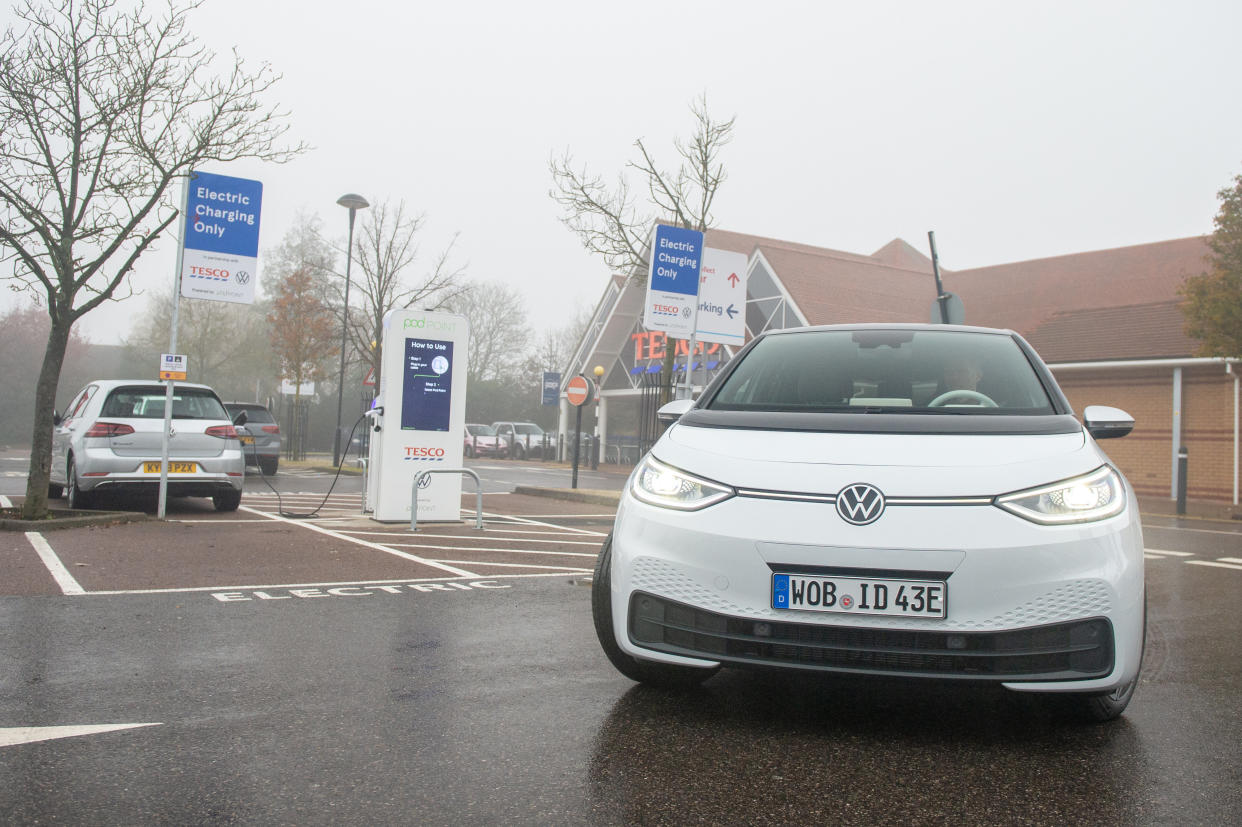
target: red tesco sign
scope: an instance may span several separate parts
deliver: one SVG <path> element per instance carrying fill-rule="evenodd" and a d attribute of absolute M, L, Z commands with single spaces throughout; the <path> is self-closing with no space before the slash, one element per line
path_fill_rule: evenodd
<path fill-rule="evenodd" d="M 592 381 L 585 376 L 579 375 L 570 380 L 566 388 L 566 393 L 567 401 L 572 405 L 576 407 L 580 407 L 592 397 L 594 390 Z"/>

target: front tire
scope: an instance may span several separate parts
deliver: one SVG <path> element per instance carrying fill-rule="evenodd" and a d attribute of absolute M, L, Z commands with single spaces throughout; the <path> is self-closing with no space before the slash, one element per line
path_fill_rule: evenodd
<path fill-rule="evenodd" d="M 49 483 L 48 490 L 48 497 L 52 500 L 60 499 L 63 495 L 64 489 L 63 485 L 55 483 Z"/>
<path fill-rule="evenodd" d="M 92 494 L 82 491 L 76 473 L 76 464 L 71 456 L 68 461 L 66 472 L 66 494 L 69 508 L 77 510 L 86 510 L 91 508 L 95 502 Z"/>
<path fill-rule="evenodd" d="M 592 614 L 597 637 L 608 659 L 619 672 L 634 681 L 665 689 L 687 689 L 698 685 L 715 674 L 721 667 L 700 668 L 638 660 L 622 651 L 616 641 L 613 625 L 611 595 L 611 550 L 612 534 L 604 542 L 596 562 L 592 586 Z"/>
<path fill-rule="evenodd" d="M 1080 693 L 1063 696 L 1053 700 L 1060 703 L 1060 710 L 1067 718 L 1088 723 L 1104 723 L 1120 717 L 1132 699 L 1140 679 L 1145 646 L 1147 625 L 1147 601 L 1144 593 L 1143 636 L 1144 644 L 1140 653 L 1139 672 L 1129 684 L 1107 693 Z"/>
<path fill-rule="evenodd" d="M 239 507 L 241 501 L 242 491 L 230 488 L 212 495 L 212 500 L 215 510 L 222 512 L 229 512 L 236 511 Z"/>

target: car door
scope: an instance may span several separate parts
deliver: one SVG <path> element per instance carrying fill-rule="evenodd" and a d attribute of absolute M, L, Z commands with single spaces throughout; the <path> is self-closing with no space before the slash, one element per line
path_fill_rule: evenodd
<path fill-rule="evenodd" d="M 50 471 L 51 480 L 59 484 L 66 483 L 65 473 L 67 462 L 67 456 L 75 435 L 90 425 L 84 411 L 99 387 L 94 384 L 90 384 L 82 389 L 67 407 L 60 423 L 53 428 L 52 447 L 52 461 Z"/>

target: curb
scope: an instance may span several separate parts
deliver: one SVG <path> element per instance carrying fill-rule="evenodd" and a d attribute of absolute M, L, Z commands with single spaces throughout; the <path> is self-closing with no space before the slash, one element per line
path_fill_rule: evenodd
<path fill-rule="evenodd" d="M 622 492 L 592 489 L 549 488 L 530 486 L 515 486 L 513 493 L 557 499 L 568 501 L 617 507 Z"/>
<path fill-rule="evenodd" d="M 148 520 L 148 514 L 141 512 L 111 511 L 65 511 L 55 510 L 50 512 L 49 518 L 41 520 L 28 520 L 8 518 L 0 518 L 0 531 L 20 531 L 24 532 L 35 531 L 41 532 L 92 526 L 102 526 L 126 523 L 140 522 Z"/>

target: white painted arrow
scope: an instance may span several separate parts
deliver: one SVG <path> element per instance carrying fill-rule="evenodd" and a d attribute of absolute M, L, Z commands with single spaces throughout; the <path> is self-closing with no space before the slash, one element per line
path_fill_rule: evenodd
<path fill-rule="evenodd" d="M 162 725 L 157 722 L 142 723 L 66 726 L 20 727 L 0 728 L 0 747 L 71 737 Z"/>

